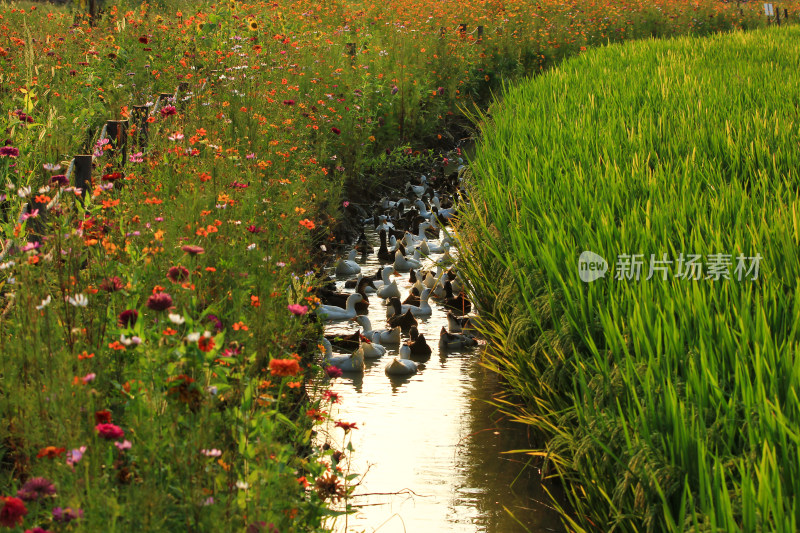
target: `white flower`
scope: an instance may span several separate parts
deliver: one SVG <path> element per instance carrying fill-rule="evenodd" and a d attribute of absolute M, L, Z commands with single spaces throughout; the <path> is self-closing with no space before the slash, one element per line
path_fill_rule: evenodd
<path fill-rule="evenodd" d="M 17 190 L 17 193 L 20 198 L 24 198 L 28 196 L 31 192 L 31 188 L 29 187 L 22 187 Z"/>
<path fill-rule="evenodd" d="M 138 346 L 141 342 L 141 338 L 137 336 L 134 336 L 129 339 L 123 334 L 121 335 L 120 336 L 120 342 L 126 346 L 132 346 L 130 345 Z"/>
<path fill-rule="evenodd" d="M 14 266 L 15 262 L 13 261 L 7 261 L 9 262 L 0 263 L 0 271 L 3 270 L 5 270 Z"/>
<path fill-rule="evenodd" d="M 45 308 L 46 306 L 50 304 L 52 299 L 50 295 L 49 295 L 44 299 L 42 300 L 40 305 L 36 306 L 36 310 L 41 310 Z"/>
<path fill-rule="evenodd" d="M 181 325 L 185 322 L 185 318 L 178 314 L 169 313 L 168 316 L 169 320 L 173 323 L 177 325 Z"/>
<path fill-rule="evenodd" d="M 251 251 L 256 248 L 256 244 L 255 243 L 251 243 L 251 244 L 247 246 L 247 250 L 250 251 Z"/>
<path fill-rule="evenodd" d="M 197 342 L 200 338 L 201 334 L 198 332 L 192 332 L 187 335 L 186 339 L 190 342 Z"/>
<path fill-rule="evenodd" d="M 245 482 L 241 481 L 237 481 L 236 483 L 236 487 L 241 490 L 245 490 L 245 491 L 249 489 L 249 484 Z"/>
<path fill-rule="evenodd" d="M 68 297 L 67 300 L 71 305 L 78 307 L 85 307 L 89 304 L 88 299 L 83 293 L 77 295 L 73 298 L 74 297 Z"/>

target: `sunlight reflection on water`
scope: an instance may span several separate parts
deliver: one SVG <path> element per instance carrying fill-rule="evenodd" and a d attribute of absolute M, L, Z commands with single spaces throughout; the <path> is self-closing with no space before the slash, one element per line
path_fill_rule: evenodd
<path fill-rule="evenodd" d="M 535 468 L 522 469 L 529 456 L 500 454 L 508 450 L 530 447 L 524 429 L 507 421 L 486 402 L 498 389 L 495 376 L 478 364 L 481 347 L 440 355 L 438 348 L 439 331 L 447 324 L 444 308 L 432 299 L 433 317 L 421 321 L 419 328 L 434 352 L 424 368 L 410 378 L 389 378 L 384 373 L 385 364 L 397 354 L 397 346 L 387 346 L 390 351 L 379 360 L 367 360 L 365 376 L 346 375 L 333 381 L 331 389 L 340 395 L 341 403 L 333 407 L 333 418 L 357 424 L 358 429 L 349 433 L 355 451 L 351 455 L 348 471 L 365 475 L 349 502 L 359 510 L 353 515 L 336 519 L 334 532 L 472 532 L 563 531 L 557 516 L 540 502 L 548 501 Z M 376 296 L 370 295 L 370 320 L 374 328 L 385 328 L 385 307 Z M 328 438 L 337 450 L 346 446 L 344 430 L 330 426 Z M 360 261 L 364 273 L 373 274 L 380 265 L 374 254 Z M 325 330 L 329 333 L 354 331 L 354 323 L 335 322 Z M 404 298 L 410 288 L 408 273 L 396 278 Z M 511 510 L 522 526 L 504 510 L 503 506 Z M 378 242 L 374 232 L 367 235 L 372 243 Z"/>

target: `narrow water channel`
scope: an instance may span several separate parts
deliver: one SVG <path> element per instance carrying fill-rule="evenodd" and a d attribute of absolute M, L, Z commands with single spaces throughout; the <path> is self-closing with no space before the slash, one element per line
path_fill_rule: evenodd
<path fill-rule="evenodd" d="M 440 329 L 447 326 L 446 311 L 432 299 L 433 315 L 418 326 L 434 352 L 423 368 L 411 378 L 388 378 L 383 371 L 386 363 L 397 354 L 398 346 L 387 346 L 389 352 L 380 359 L 367 361 L 364 375 L 347 375 L 334 379 L 331 388 L 342 398 L 331 413 L 334 419 L 357 424 L 357 428 L 346 435 L 341 428 L 332 428 L 320 439 L 327 439 L 338 449 L 343 449 L 350 440 L 355 451 L 350 453 L 349 472 L 364 474 L 349 502 L 358 509 L 355 514 L 337 519 L 332 528 L 338 532 L 485 532 L 490 533 L 563 531 L 557 515 L 545 505 L 549 500 L 535 468 L 523 468 L 529 456 L 502 452 L 531 447 L 525 429 L 508 421 L 486 402 L 499 389 L 495 376 L 479 365 L 480 347 L 440 355 L 438 345 Z M 370 295 L 370 320 L 374 328 L 384 328 L 386 308 L 377 296 Z M 374 254 L 359 261 L 365 274 L 373 274 L 381 266 Z M 351 333 L 354 329 L 354 323 L 335 322 L 326 328 L 326 333 Z M 395 277 L 404 298 L 410 289 L 409 274 Z M 376 235 L 367 233 L 371 243 L 377 244 Z M 422 268 L 431 268 L 433 261 L 426 261 Z M 342 290 L 344 280 L 340 279 L 337 284 Z"/>

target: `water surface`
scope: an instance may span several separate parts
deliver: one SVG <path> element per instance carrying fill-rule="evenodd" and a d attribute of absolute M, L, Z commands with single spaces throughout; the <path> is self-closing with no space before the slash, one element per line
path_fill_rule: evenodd
<path fill-rule="evenodd" d="M 354 449 L 347 464 L 351 473 L 364 474 L 349 501 L 357 510 L 356 514 L 337 519 L 333 529 L 338 532 L 525 532 L 563 531 L 556 514 L 541 502 L 548 502 L 537 468 L 523 468 L 530 457 L 522 454 L 502 454 L 506 450 L 532 448 L 524 428 L 505 419 L 487 402 L 498 389 L 495 376 L 478 364 L 481 347 L 440 355 L 438 348 L 439 331 L 447 324 L 444 308 L 432 299 L 433 317 L 421 321 L 419 328 L 434 352 L 418 374 L 409 378 L 389 378 L 384 373 L 385 364 L 397 354 L 397 346 L 387 346 L 389 352 L 380 359 L 367 362 L 364 376 L 346 376 L 333 380 L 331 389 L 340 394 L 341 402 L 333 408 L 333 418 L 356 424 L 358 428 L 345 435 L 343 429 L 330 427 L 327 438 L 338 449 L 343 449 L 349 439 Z M 385 306 L 372 294 L 369 316 L 374 329 L 385 328 Z M 373 274 L 380 265 L 372 254 L 366 261 L 360 260 L 363 272 Z M 356 325 L 337 322 L 327 328 L 327 332 L 352 332 Z M 396 278 L 404 298 L 409 291 L 408 273 Z M 378 242 L 374 234 L 367 234 L 372 243 Z"/>

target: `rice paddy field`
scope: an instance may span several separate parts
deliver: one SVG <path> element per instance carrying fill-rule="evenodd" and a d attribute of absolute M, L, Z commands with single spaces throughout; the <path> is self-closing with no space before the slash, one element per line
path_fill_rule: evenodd
<path fill-rule="evenodd" d="M 767 24 L 761 6 L 710 1 L 394 2 L 175 2 L 100 2 L 96 17 L 86 16 L 86 3 L 0 2 L 0 462 L 0 527 L 15 531 L 325 531 L 342 511 L 357 476 L 338 464 L 351 450 L 320 446 L 314 436 L 324 431 L 355 432 L 352 422 L 329 416 L 337 396 L 320 358 L 322 325 L 312 319 L 321 270 L 343 243 L 341 223 L 359 215 L 376 191 L 418 167 L 440 172 L 474 109 L 484 109 L 506 85 L 580 57 L 504 96 L 474 167 L 476 207 L 465 218 L 474 294 L 495 325 L 499 356 L 487 363 L 509 379 L 508 408 L 548 437 L 547 455 L 574 495 L 564 521 L 574 529 L 791 530 L 797 523 L 796 283 L 798 227 L 796 173 L 796 30 L 774 30 L 592 50 L 618 41 L 756 29 Z M 758 281 L 614 283 L 608 278 L 583 286 L 573 267 L 582 245 L 598 253 L 761 253 Z M 500 273 L 515 283 L 498 287 L 479 281 Z M 479 250 L 468 231 L 490 234 Z M 507 308 L 489 305 L 500 290 Z"/>
<path fill-rule="evenodd" d="M 542 434 L 547 446 L 538 452 L 570 485 L 571 528 L 589 531 L 797 531 L 800 514 L 797 497 L 800 461 L 798 332 L 800 313 L 797 285 L 800 277 L 800 190 L 798 186 L 798 122 L 797 27 L 709 37 L 640 41 L 593 50 L 509 91 L 493 106 L 472 165 L 475 198 L 463 220 L 467 270 L 497 349 L 489 363 L 508 380 L 507 408 Z M 595 269 L 586 268 L 584 252 L 592 252 Z"/>

